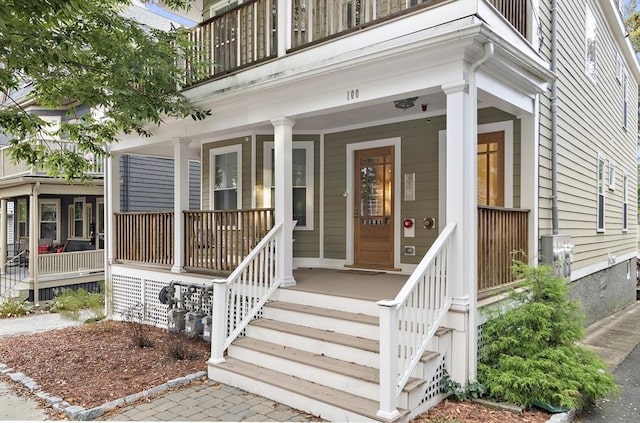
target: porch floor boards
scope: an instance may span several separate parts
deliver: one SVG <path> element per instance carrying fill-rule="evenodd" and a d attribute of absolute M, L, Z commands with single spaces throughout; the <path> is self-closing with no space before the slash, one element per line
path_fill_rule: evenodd
<path fill-rule="evenodd" d="M 376 301 L 394 298 L 401 289 L 409 276 L 399 274 L 380 272 L 372 272 L 352 270 L 342 270 L 319 268 L 299 268 L 293 271 L 296 282 L 295 286 L 283 288 L 292 290 L 323 294 L 363 300 Z"/>

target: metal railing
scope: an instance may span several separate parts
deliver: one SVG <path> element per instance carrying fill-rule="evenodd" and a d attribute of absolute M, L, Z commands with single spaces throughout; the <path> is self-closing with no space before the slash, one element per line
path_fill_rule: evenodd
<path fill-rule="evenodd" d="M 277 266 L 278 238 L 283 228 L 282 224 L 278 224 L 267 234 L 227 279 L 214 280 L 213 305 L 212 352 L 211 361 L 215 364 L 223 361 L 224 352 L 228 347 L 242 332 L 280 285 Z"/>
<path fill-rule="evenodd" d="M 379 417 L 393 418 L 397 413 L 397 398 L 402 391 L 413 371 L 451 306 L 450 281 L 447 274 L 449 243 L 456 227 L 455 223 L 448 223 L 405 284 L 394 300 L 379 301 L 380 319 L 380 403 Z"/>
<path fill-rule="evenodd" d="M 20 282 L 25 279 L 28 273 L 27 264 L 27 251 L 25 250 L 16 255 L 6 262 L 0 269 L 0 302 L 11 294 L 11 290 Z"/>

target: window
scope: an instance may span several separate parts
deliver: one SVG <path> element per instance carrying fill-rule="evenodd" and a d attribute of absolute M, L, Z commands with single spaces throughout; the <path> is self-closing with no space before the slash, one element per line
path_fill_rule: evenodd
<path fill-rule="evenodd" d="M 313 215 L 314 157 L 314 143 L 311 141 L 293 141 L 292 159 L 293 219 L 297 221 L 295 229 L 313 230 Z M 264 203 L 266 207 L 272 207 L 275 201 L 274 172 L 274 142 L 265 142 L 264 153 L 264 186 L 271 189 L 264 191 Z"/>
<path fill-rule="evenodd" d="M 27 205 L 26 200 L 18 200 L 17 205 L 18 211 L 17 215 L 18 229 L 18 237 L 25 237 L 29 235 L 28 214 L 27 209 Z"/>
<path fill-rule="evenodd" d="M 625 233 L 628 229 L 628 175 L 625 174 L 623 177 L 622 198 L 623 198 L 622 217 L 622 229 Z"/>
<path fill-rule="evenodd" d="M 210 181 L 212 194 L 210 201 L 210 205 L 213 210 L 223 210 L 240 209 L 242 206 L 241 202 L 242 184 L 241 166 L 242 160 L 242 145 L 236 145 L 211 150 L 210 155 Z"/>
<path fill-rule="evenodd" d="M 622 88 L 623 92 L 622 99 L 622 125 L 623 129 L 627 130 L 628 116 L 628 75 L 625 68 L 623 72 L 622 83 Z"/>
<path fill-rule="evenodd" d="M 75 198 L 73 204 L 69 205 L 68 212 L 68 216 L 69 238 L 76 238 L 87 239 L 89 236 L 89 230 L 90 218 L 92 215 L 92 205 L 86 203 L 86 198 Z"/>
<path fill-rule="evenodd" d="M 585 28 L 585 47 L 586 67 L 585 69 L 588 76 L 594 81 L 596 80 L 596 39 L 597 27 L 594 15 L 588 5 L 586 9 Z"/>
<path fill-rule="evenodd" d="M 615 180 L 616 168 L 614 164 L 610 163 L 609 162 L 607 177 L 607 181 L 608 189 L 612 191 L 616 190 L 615 189 Z"/>
<path fill-rule="evenodd" d="M 39 202 L 39 210 L 40 238 L 50 239 L 53 241 L 60 240 L 59 231 L 59 220 L 60 200 L 55 200 L 41 199 Z"/>
<path fill-rule="evenodd" d="M 598 156 L 597 173 L 597 207 L 596 214 L 597 228 L 596 228 L 598 232 L 604 232 L 605 228 L 604 216 L 605 206 L 605 174 L 606 162 L 604 158 Z"/>
<path fill-rule="evenodd" d="M 495 132 L 478 134 L 477 159 L 477 197 L 478 205 L 504 207 L 504 132 Z"/>

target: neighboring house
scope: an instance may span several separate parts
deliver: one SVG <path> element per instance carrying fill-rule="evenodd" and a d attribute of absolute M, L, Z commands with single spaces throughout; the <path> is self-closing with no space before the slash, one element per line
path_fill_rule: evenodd
<path fill-rule="evenodd" d="M 212 117 L 199 123 L 190 119 L 166 121 L 147 139 L 128 136 L 112 147 L 106 177 L 108 282 L 113 316 L 142 303 L 148 320 L 179 330 L 183 319 L 192 323 L 204 314 L 204 334 L 213 340 L 209 377 L 266 396 L 331 420 L 409 419 L 442 399 L 439 387 L 445 371 L 462 384 L 475 379 L 484 308 L 496 304 L 514 281 L 509 269 L 513 259 L 553 263 L 583 305 L 590 323 L 635 301 L 632 271 L 636 255 L 637 211 L 635 205 L 638 64 L 623 27 L 618 1 L 564 0 L 558 8 L 539 0 L 311 1 L 246 0 L 242 1 L 195 1 L 193 38 L 202 48 L 193 55 L 211 63 L 207 77 L 188 81 L 183 92 L 199 106 L 213 111 Z M 174 200 L 172 212 L 121 213 L 119 156 L 130 153 L 174 159 Z M 189 211 L 188 160 L 201 161 L 202 211 Z M 187 323 L 185 330 L 196 331 L 197 325 Z"/>
<path fill-rule="evenodd" d="M 65 180 L 48 176 L 44 169 L 13 162 L 8 153 L 8 140 L 0 140 L 4 147 L 0 148 L 0 259 L 2 277 L 2 287 L 0 295 L 12 295 L 35 302 L 52 299 L 56 289 L 82 287 L 88 289 L 97 289 L 98 283 L 104 280 L 104 251 L 96 240 L 104 231 L 103 173 L 102 162 L 94 161 L 89 183 L 78 181 L 70 183 Z M 58 128 L 61 122 L 75 118 L 68 112 L 73 108 L 77 116 L 89 112 L 87 108 L 70 103 L 67 108 L 52 110 L 42 108 L 27 96 L 34 86 L 26 82 L 19 90 L 11 94 L 11 100 L 19 103 L 28 113 L 32 113 L 53 124 L 47 131 L 52 132 Z M 45 135 L 41 142 L 53 149 L 74 149 L 75 145 L 57 137 Z"/>

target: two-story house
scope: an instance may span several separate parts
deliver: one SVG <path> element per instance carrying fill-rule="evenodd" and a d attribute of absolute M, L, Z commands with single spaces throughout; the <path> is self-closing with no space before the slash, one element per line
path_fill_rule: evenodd
<path fill-rule="evenodd" d="M 127 135 L 113 147 L 106 168 L 107 270 L 114 315 L 142 302 L 150 320 L 175 328 L 186 310 L 210 318 L 203 329 L 213 342 L 208 376 L 332 420 L 407 419 L 440 401 L 439 383 L 446 372 L 462 384 L 476 379 L 477 346 L 481 336 L 482 308 L 494 304 L 515 281 L 509 270 L 513 259 L 553 263 L 585 307 L 589 322 L 600 318 L 636 300 L 632 271 L 636 255 L 635 160 L 639 68 L 623 27 L 619 2 L 610 0 L 541 1 L 537 0 L 248 0 L 240 1 L 194 1 L 189 17 L 200 22 L 190 33 L 196 47 L 183 56 L 191 75 L 183 91 L 198 106 L 213 112 L 206 121 L 167 120 L 147 139 Z M 118 156 L 125 154 L 152 154 L 175 159 L 173 213 L 120 213 Z M 188 211 L 188 160 L 201 160 L 201 211 Z"/>

